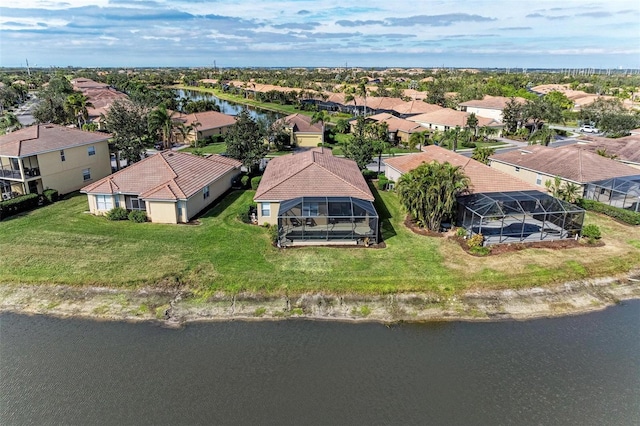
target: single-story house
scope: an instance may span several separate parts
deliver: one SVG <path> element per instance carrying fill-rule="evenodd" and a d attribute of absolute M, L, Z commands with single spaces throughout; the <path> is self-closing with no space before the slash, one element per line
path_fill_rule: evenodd
<path fill-rule="evenodd" d="M 278 241 L 279 245 L 344 244 L 361 244 L 376 243 L 378 239 L 378 215 L 374 206 L 374 197 L 356 163 L 349 159 L 332 156 L 331 150 L 324 148 L 316 148 L 310 150 L 274 158 L 268 164 L 254 198 L 257 205 L 257 215 L 258 223 L 275 225 L 278 229 Z"/>
<path fill-rule="evenodd" d="M 86 131 L 53 124 L 37 124 L 0 136 L 0 191 L 3 200 L 28 193 L 41 193 L 48 188 L 55 189 L 64 194 L 76 191 L 88 184 L 111 174 L 110 156 L 108 142 L 112 135 L 106 133 Z"/>
<path fill-rule="evenodd" d="M 556 148 L 533 145 L 521 149 L 494 155 L 490 157 L 490 166 L 537 186 L 540 190 L 544 190 L 547 181 L 553 181 L 556 175 L 564 182 L 580 185 L 580 195 L 582 195 L 587 183 L 618 177 L 638 175 L 637 169 L 577 146 L 567 146 Z"/>
<path fill-rule="evenodd" d="M 575 147 L 606 156 L 619 162 L 640 170 L 640 133 L 634 134 L 632 130 L 632 135 L 615 139 L 611 138 L 592 136 L 586 136 L 576 144 L 568 146 Z"/>
<path fill-rule="evenodd" d="M 289 133 L 291 137 L 291 141 L 290 145 L 294 146 L 307 148 L 312 147 L 316 147 L 324 141 L 323 132 L 323 124 L 319 122 L 312 123 L 312 118 L 303 114 L 296 113 L 285 117 L 278 121 L 282 122 Z"/>
<path fill-rule="evenodd" d="M 458 127 L 463 128 L 467 127 L 467 119 L 471 113 L 459 111 L 448 108 L 443 108 L 429 113 L 420 114 L 406 118 L 420 124 L 427 129 L 434 130 L 444 131 Z M 478 116 L 478 128 L 483 127 L 487 127 L 494 128 L 501 132 L 504 126 L 501 122 L 491 118 L 487 118 Z"/>
<path fill-rule="evenodd" d="M 421 100 L 412 100 L 398 104 L 397 104 L 392 108 L 394 113 L 403 118 L 436 111 L 442 109 L 442 107 L 438 105 L 428 103 Z"/>
<path fill-rule="evenodd" d="M 193 143 L 196 140 L 202 140 L 210 136 L 224 134 L 236 123 L 236 117 L 215 111 L 206 111 L 189 114 L 180 114 L 174 117 L 174 120 L 182 122 L 186 126 L 191 127 L 188 133 L 184 138 L 185 142 Z"/>
<path fill-rule="evenodd" d="M 367 116 L 365 120 L 372 122 L 383 122 L 387 124 L 388 128 L 388 140 L 394 142 L 406 144 L 408 142 L 411 135 L 416 132 L 427 131 L 424 127 L 417 123 L 404 119 L 396 117 L 388 113 L 380 113 L 371 116 Z M 349 122 L 351 129 L 353 133 L 357 120 L 352 120 Z"/>
<path fill-rule="evenodd" d="M 396 183 L 402 175 L 411 171 L 424 163 L 439 162 L 461 167 L 471 184 L 468 193 L 458 197 L 458 208 L 455 220 L 456 224 L 467 230 L 468 235 L 481 234 L 485 237 L 485 244 L 543 241 L 574 237 L 581 231 L 584 215 L 584 210 L 542 192 L 534 185 L 487 166 L 475 160 L 437 146 L 427 146 L 419 153 L 385 159 L 385 176 Z"/>
<path fill-rule="evenodd" d="M 503 120 L 503 111 L 506 106 L 512 99 L 507 97 L 485 95 L 482 100 L 472 100 L 461 103 L 459 105 L 460 110 L 469 114 L 474 113 L 479 117 L 490 118 L 501 123 Z M 515 97 L 514 100 L 520 104 L 523 104 L 527 101 L 523 98 Z"/>
<path fill-rule="evenodd" d="M 104 214 L 115 207 L 122 207 L 128 210 L 144 210 L 151 222 L 162 223 L 185 223 L 211 204 L 231 187 L 233 179 L 240 173 L 241 162 L 225 157 L 217 155 L 202 157 L 186 153 L 167 150 L 158 153 L 85 187 L 80 191 L 87 194 L 90 212 L 94 214 Z"/>

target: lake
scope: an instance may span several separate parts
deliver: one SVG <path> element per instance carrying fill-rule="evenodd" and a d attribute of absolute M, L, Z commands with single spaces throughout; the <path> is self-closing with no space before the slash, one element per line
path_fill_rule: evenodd
<path fill-rule="evenodd" d="M 43 424 L 112 424 L 116 425 L 169 424 L 253 424 L 358 425 L 383 424 L 501 425 L 640 425 L 640 301 L 629 301 L 603 311 L 565 318 L 485 323 L 452 322 L 392 325 L 309 321 L 192 323 L 181 329 L 168 329 L 154 323 L 105 322 L 9 314 L 0 314 L 0 423 L 4 425 Z"/>
<path fill-rule="evenodd" d="M 255 119 L 267 118 L 270 119 L 282 117 L 284 115 L 273 112 L 260 110 L 250 106 L 247 106 L 221 99 L 212 94 L 193 90 L 185 90 L 179 89 L 175 91 L 178 95 L 178 99 L 184 98 L 188 98 L 194 101 L 201 100 L 214 100 L 220 107 L 220 112 L 230 115 L 237 115 L 241 112 L 243 108 L 247 108 L 251 116 Z"/>

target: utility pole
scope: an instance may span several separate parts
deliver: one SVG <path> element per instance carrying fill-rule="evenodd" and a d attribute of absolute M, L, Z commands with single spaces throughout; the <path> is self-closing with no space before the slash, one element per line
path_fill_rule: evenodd
<path fill-rule="evenodd" d="M 30 71 L 28 60 L 28 57 L 26 60 L 26 65 L 28 73 L 29 78 L 31 76 Z"/>

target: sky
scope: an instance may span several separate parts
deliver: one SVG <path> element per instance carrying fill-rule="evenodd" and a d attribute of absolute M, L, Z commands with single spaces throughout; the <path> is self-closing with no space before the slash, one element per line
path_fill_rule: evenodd
<path fill-rule="evenodd" d="M 298 0 L 96 0 L 4 0 L 0 9 L 0 67 L 24 67 L 27 61 L 33 67 L 212 67 L 223 67 L 397 67 L 554 68 L 640 68 L 640 0 L 591 1 L 587 0 L 475 0 L 471 1 L 403 0 L 324 0 L 320 1 Z"/>

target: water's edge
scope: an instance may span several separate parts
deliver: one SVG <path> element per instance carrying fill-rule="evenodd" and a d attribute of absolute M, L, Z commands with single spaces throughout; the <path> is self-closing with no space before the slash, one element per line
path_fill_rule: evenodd
<path fill-rule="evenodd" d="M 579 314 L 603 309 L 627 299 L 640 299 L 639 270 L 621 276 L 577 281 L 555 286 L 504 290 L 477 290 L 450 297 L 425 293 L 405 293 L 385 295 L 340 295 L 321 293 L 277 296 L 245 293 L 233 295 L 219 293 L 204 300 L 194 296 L 188 289 L 162 290 L 148 288 L 132 290 L 101 287 L 77 287 L 53 285 L 0 284 L 0 312 L 90 318 L 105 320 L 146 321 L 160 321 L 173 326 L 196 321 L 252 320 L 282 320 L 290 318 L 349 321 L 373 321 L 386 323 L 454 320 L 477 321 L 491 321 L 507 319 L 521 320 Z"/>

